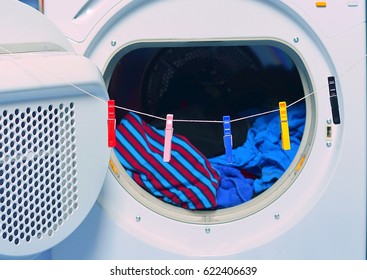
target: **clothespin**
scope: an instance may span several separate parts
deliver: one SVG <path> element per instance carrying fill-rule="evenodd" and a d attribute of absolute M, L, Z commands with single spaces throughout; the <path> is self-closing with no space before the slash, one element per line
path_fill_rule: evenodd
<path fill-rule="evenodd" d="M 279 102 L 280 122 L 281 130 L 281 134 L 282 148 L 285 150 L 289 150 L 291 149 L 290 144 L 290 139 L 288 122 L 287 115 L 287 107 L 286 102 Z"/>
<path fill-rule="evenodd" d="M 166 119 L 165 133 L 164 146 L 163 161 L 165 162 L 169 162 L 171 158 L 171 147 L 172 143 L 173 127 L 173 114 L 167 114 Z"/>
<path fill-rule="evenodd" d="M 228 116 L 223 116 L 223 120 L 224 134 L 223 138 L 224 142 L 226 159 L 227 159 L 227 163 L 233 164 L 232 153 L 232 149 L 233 145 L 232 138 L 230 121 L 230 117 Z"/>
<path fill-rule="evenodd" d="M 341 122 L 340 116 L 339 107 L 338 101 L 336 88 L 335 77 L 331 76 L 329 78 L 328 76 L 329 95 L 331 108 L 333 120 L 334 125 L 335 124 L 340 124 Z"/>
<path fill-rule="evenodd" d="M 108 136 L 108 147 L 112 148 L 115 147 L 116 143 L 116 136 L 115 131 L 116 127 L 115 110 L 115 100 L 108 100 L 108 116 L 107 120 Z"/>

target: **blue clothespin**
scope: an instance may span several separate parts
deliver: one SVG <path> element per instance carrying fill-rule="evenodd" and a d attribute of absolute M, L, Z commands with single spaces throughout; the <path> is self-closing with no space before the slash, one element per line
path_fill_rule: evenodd
<path fill-rule="evenodd" d="M 230 117 L 228 116 L 223 116 L 224 138 L 223 136 L 224 141 L 225 151 L 226 158 L 228 163 L 232 164 L 233 163 L 232 154 L 232 146 L 233 146 L 230 121 Z"/>

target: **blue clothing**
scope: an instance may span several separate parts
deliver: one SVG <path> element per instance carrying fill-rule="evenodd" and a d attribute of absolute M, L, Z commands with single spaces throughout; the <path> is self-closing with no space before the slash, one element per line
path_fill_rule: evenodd
<path fill-rule="evenodd" d="M 250 200 L 253 196 L 253 185 L 254 181 L 252 179 L 246 178 L 243 176 L 240 170 L 234 167 L 221 165 L 212 164 L 212 167 L 218 171 L 220 175 L 220 182 L 219 187 L 217 191 L 217 204 L 218 208 L 225 208 L 235 206 Z"/>
<path fill-rule="evenodd" d="M 282 149 L 281 142 L 280 117 L 278 112 L 269 114 L 259 117 L 254 121 L 253 126 L 249 129 L 247 139 L 243 145 L 233 150 L 233 161 L 232 166 L 245 170 L 257 176 L 254 182 L 254 191 L 257 194 L 267 189 L 278 180 L 289 166 L 297 152 L 302 139 L 306 114 L 305 105 L 302 103 L 288 107 L 288 120 L 291 144 L 291 149 L 286 151 Z M 225 155 L 208 159 L 212 165 L 227 165 L 227 161 Z"/>

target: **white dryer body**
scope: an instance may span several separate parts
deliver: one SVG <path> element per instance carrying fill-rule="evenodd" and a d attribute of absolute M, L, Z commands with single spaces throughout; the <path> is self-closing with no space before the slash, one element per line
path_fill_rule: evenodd
<path fill-rule="evenodd" d="M 291 163 L 274 185 L 246 203 L 225 209 L 194 211 L 167 204 L 147 193 L 128 174 L 119 161 L 115 150 L 111 153 L 110 166 L 97 202 L 82 224 L 67 238 L 52 249 L 52 257 L 59 259 L 113 259 L 222 258 L 245 259 L 366 259 L 366 46 L 365 3 L 360 1 L 328 1 L 324 3 L 306 1 L 202 0 L 159 0 L 60 1 L 44 0 L 44 14 L 61 30 L 77 53 L 88 58 L 96 64 L 101 72 L 111 99 L 126 109 L 143 111 L 147 108 L 142 105 L 146 100 L 142 92 L 147 75 L 150 82 L 165 83 L 152 78 L 160 54 L 168 49 L 172 54 L 179 50 L 189 54 L 194 49 L 219 50 L 226 55 L 227 50 L 235 48 L 250 50 L 260 67 L 277 66 L 285 70 L 291 67 L 297 71 L 302 92 L 293 101 L 304 103 L 306 114 L 302 139 Z M 271 97 L 282 102 L 282 92 L 274 92 Z M 273 100 L 269 97 L 262 102 L 270 105 Z M 201 64 L 189 70 L 195 72 Z"/>

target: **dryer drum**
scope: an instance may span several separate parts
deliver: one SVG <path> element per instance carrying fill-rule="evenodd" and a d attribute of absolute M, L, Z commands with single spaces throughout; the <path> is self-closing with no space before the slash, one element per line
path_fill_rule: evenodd
<path fill-rule="evenodd" d="M 164 136 L 165 120 L 120 110 L 117 111 L 118 146 L 115 150 L 116 159 L 113 165 L 121 166 L 139 184 L 134 184 L 135 188 L 140 186 L 161 200 L 177 206 L 194 210 L 216 210 L 241 205 L 261 195 L 276 183 L 288 169 L 298 151 L 303 135 L 306 118 L 306 105 L 302 99 L 305 95 L 301 77 L 295 64 L 286 52 L 277 47 L 261 45 L 233 45 L 226 46 L 213 44 L 200 46 L 176 46 L 140 47 L 121 55 L 112 73 L 109 85 L 110 98 L 115 100 L 118 105 L 165 119 L 167 114 L 173 114 L 175 120 L 190 120 L 194 122 L 174 121 L 174 137 L 184 137 L 185 145 L 189 146 L 185 152 L 191 153 L 191 148 L 199 152 L 193 157 L 203 161 L 205 166 L 204 182 L 209 182 L 205 188 L 199 188 L 200 179 L 193 184 L 190 176 L 201 168 L 188 159 L 186 164 L 180 160 L 172 161 L 170 166 L 160 160 L 154 163 L 148 161 L 153 158 L 161 158 L 161 154 L 150 148 L 149 140 L 151 136 L 145 127 L 152 128 L 162 140 Z M 292 147 L 289 152 L 282 149 L 279 120 L 278 103 L 282 101 L 291 104 L 298 100 L 302 100 L 289 108 L 289 119 Z M 234 163 L 228 166 L 223 159 L 224 150 L 223 139 L 223 125 L 219 122 L 227 114 L 232 120 L 244 118 L 231 124 L 234 159 Z M 205 207 L 187 197 L 187 188 L 191 191 L 190 195 L 198 197 L 204 195 L 206 199 L 211 200 L 206 194 L 214 192 L 216 200 Z M 139 165 L 131 164 L 131 159 L 134 155 L 131 138 L 142 147 L 135 147 L 137 157 L 148 159 Z M 178 171 L 178 182 L 174 182 L 164 175 L 164 171 L 172 174 Z M 186 178 L 181 169 L 183 165 L 190 174 Z M 264 113 L 262 116 L 248 117 Z"/>

